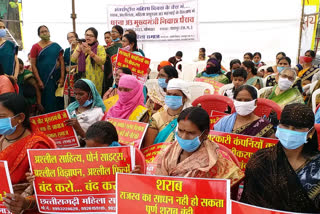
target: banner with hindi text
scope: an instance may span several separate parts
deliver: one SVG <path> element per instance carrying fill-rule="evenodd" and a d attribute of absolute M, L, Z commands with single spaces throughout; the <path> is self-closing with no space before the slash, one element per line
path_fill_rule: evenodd
<path fill-rule="evenodd" d="M 224 86 L 224 84 L 219 82 L 212 79 L 206 78 L 195 78 L 194 81 L 199 82 L 205 82 L 211 84 L 214 88 L 214 94 L 220 94 L 218 93 L 220 88 L 223 86 Z"/>
<path fill-rule="evenodd" d="M 165 213 L 180 214 L 200 213 L 203 214 L 226 214 L 231 212 L 230 189 L 230 180 L 225 179 L 209 179 L 189 178 L 175 177 L 159 176 L 117 173 L 117 214 L 126 214 L 131 213 L 134 209 L 134 213 L 145 214 Z"/>
<path fill-rule="evenodd" d="M 10 176 L 8 166 L 7 161 L 0 161 L 0 213 L 11 213 L 3 204 L 4 198 L 4 196 L 5 198 L 7 193 L 13 193 L 13 190 Z"/>
<path fill-rule="evenodd" d="M 28 150 L 28 155 L 32 173 L 35 175 L 34 187 L 39 211 L 45 213 L 93 213 L 97 212 L 112 213 L 116 213 L 116 198 L 115 191 L 116 187 L 115 180 L 116 173 L 120 172 L 129 174 L 134 167 L 135 159 L 135 151 L 133 147 L 127 146 L 125 147 L 86 148 L 68 149 L 50 149 Z"/>
<path fill-rule="evenodd" d="M 71 118 L 67 110 L 60 110 L 62 111 L 58 111 L 46 114 L 35 116 L 30 118 L 31 126 L 46 134 L 46 135 L 54 140 L 57 146 L 57 147 L 64 148 L 75 147 L 79 147 L 79 143 L 78 138 L 76 132 L 72 126 L 69 126 L 65 125 L 65 121 Z"/>
<path fill-rule="evenodd" d="M 266 138 L 243 135 L 230 133 L 220 132 L 212 130 L 210 130 L 208 138 L 212 141 L 221 144 L 229 148 L 238 159 L 240 163 L 240 169 L 245 170 L 246 165 L 252 155 L 260 149 L 264 148 L 268 148 L 273 146 L 278 143 L 278 139 Z"/>

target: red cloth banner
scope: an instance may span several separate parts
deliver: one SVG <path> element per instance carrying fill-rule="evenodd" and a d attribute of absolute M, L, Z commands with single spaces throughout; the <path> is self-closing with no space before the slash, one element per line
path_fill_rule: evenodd
<path fill-rule="evenodd" d="M 214 129 L 214 125 L 223 117 L 229 114 L 226 113 L 217 111 L 213 110 L 212 110 L 210 118 L 210 128 L 211 130 Z"/>
<path fill-rule="evenodd" d="M 223 86 L 224 86 L 224 84 L 214 80 L 206 78 L 195 78 L 194 81 L 199 82 L 205 82 L 211 84 L 214 88 L 214 94 L 220 94 L 218 93 L 220 88 Z"/>
<path fill-rule="evenodd" d="M 71 97 L 75 97 L 74 92 L 74 75 L 67 74 L 66 77 L 66 79 L 64 85 L 64 95 L 68 95 L 68 78 L 70 78 L 70 95 Z"/>
<path fill-rule="evenodd" d="M 126 147 L 114 147 L 96 148 L 74 149 L 52 149 L 28 150 L 29 160 L 32 172 L 36 177 L 34 183 L 35 193 L 38 205 L 39 211 L 45 213 L 58 213 L 75 212 L 90 213 L 101 212 L 116 213 L 115 177 L 117 172 L 130 173 L 134 166 L 134 147 Z"/>
<path fill-rule="evenodd" d="M 134 146 L 138 149 L 140 149 L 144 136 L 148 127 L 148 124 L 139 122 L 131 121 L 123 119 L 111 118 L 107 118 L 108 121 L 114 125 L 117 130 L 117 131 L 119 138 L 119 143 L 123 145 L 130 145 Z"/>
<path fill-rule="evenodd" d="M 269 209 L 260 207 L 254 206 L 247 204 L 241 203 L 236 201 L 232 201 L 232 214 L 295 214 L 292 212 L 288 212 L 276 210 Z"/>
<path fill-rule="evenodd" d="M 60 110 L 62 111 L 58 111 L 42 115 L 31 117 L 30 119 L 32 127 L 37 129 L 44 133 L 49 137 L 53 139 L 58 147 L 62 148 L 79 147 L 79 143 L 76 132 L 75 131 L 72 126 L 66 126 L 65 123 L 66 120 L 70 119 L 70 116 L 67 110 Z"/>
<path fill-rule="evenodd" d="M 152 145 L 146 148 L 142 149 L 141 150 L 141 151 L 145 157 L 146 162 L 147 166 L 147 170 L 146 174 L 149 175 L 153 175 L 155 174 L 157 162 L 159 157 L 164 150 L 166 148 L 170 145 L 172 144 L 170 143 L 157 143 L 159 144 Z"/>
<path fill-rule="evenodd" d="M 223 145 L 229 148 L 238 159 L 240 163 L 240 169 L 245 170 L 246 165 L 252 155 L 260 149 L 267 148 L 271 147 L 278 143 L 277 139 L 266 138 L 256 137 L 244 135 L 230 133 L 220 132 L 212 130 L 211 130 L 208 136 L 210 140 Z"/>
<path fill-rule="evenodd" d="M 8 193 L 13 193 L 13 190 L 9 172 L 7 161 L 0 161 L 0 213 L 12 213 L 3 205 L 4 197 L 6 197 L 7 192 Z"/>
<path fill-rule="evenodd" d="M 147 80 L 148 74 L 148 70 L 150 63 L 150 59 L 138 55 L 120 48 L 118 51 L 116 65 L 118 67 L 127 67 L 131 70 L 133 75 L 136 76 L 139 81 L 143 83 Z"/>
<path fill-rule="evenodd" d="M 216 179 L 202 179 L 192 178 L 172 177 L 145 175 L 127 174 L 117 173 L 117 214 L 127 214 L 132 212 L 142 214 L 166 213 L 187 214 L 195 213 L 208 214 L 226 214 L 230 212 L 231 205 L 230 196 L 230 180 Z"/>

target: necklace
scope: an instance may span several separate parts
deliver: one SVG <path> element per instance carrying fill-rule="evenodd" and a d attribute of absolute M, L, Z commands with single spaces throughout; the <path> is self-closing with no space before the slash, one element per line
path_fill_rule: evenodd
<path fill-rule="evenodd" d="M 13 142 L 21 138 L 24 134 L 26 130 L 25 128 L 24 130 L 17 138 L 11 139 L 10 140 L 5 137 L 4 137 L 7 142 Z"/>

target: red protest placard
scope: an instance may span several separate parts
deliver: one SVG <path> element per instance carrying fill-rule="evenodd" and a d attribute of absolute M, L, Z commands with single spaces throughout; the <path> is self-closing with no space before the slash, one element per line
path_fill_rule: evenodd
<path fill-rule="evenodd" d="M 292 212 L 288 212 L 276 210 L 269 209 L 255 206 L 238 202 L 236 201 L 232 201 L 232 214 L 295 214 Z"/>
<path fill-rule="evenodd" d="M 70 96 L 72 97 L 76 96 L 74 94 L 74 89 L 73 91 L 74 85 L 74 75 L 67 74 L 66 77 L 66 79 L 64 85 L 64 95 L 68 95 L 69 94 L 68 89 L 68 78 L 70 78 Z"/>
<path fill-rule="evenodd" d="M 127 214 L 132 212 L 142 214 L 167 213 L 186 214 L 190 213 L 213 214 L 226 214 L 230 212 L 231 205 L 230 198 L 230 180 L 216 179 L 205 179 L 189 178 L 175 177 L 155 176 L 147 175 L 127 174 L 117 173 L 117 214 Z"/>
<path fill-rule="evenodd" d="M 76 132 L 75 131 L 72 126 L 66 126 L 64 122 L 69 119 L 70 119 L 70 116 L 67 110 L 60 110 L 62 111 L 58 111 L 42 115 L 36 116 L 30 118 L 31 124 L 33 127 L 38 129 L 54 140 L 57 146 L 58 147 L 62 148 L 79 147 L 79 143 Z"/>
<path fill-rule="evenodd" d="M 12 213 L 3 205 L 4 197 L 6 197 L 7 192 L 8 193 L 13 193 L 13 190 L 9 172 L 7 161 L 0 161 L 0 213 Z"/>
<path fill-rule="evenodd" d="M 114 125 L 117 130 L 117 131 L 119 138 L 119 143 L 123 145 L 132 145 L 136 147 L 138 149 L 140 149 L 142 142 L 143 139 L 147 129 L 148 125 L 147 123 L 144 123 L 114 118 L 107 118 L 108 121 Z"/>
<path fill-rule="evenodd" d="M 210 84 L 213 85 L 214 89 L 214 94 L 220 94 L 218 93 L 220 88 L 223 86 L 224 86 L 224 84 L 214 80 L 207 78 L 195 78 L 194 81 L 199 82 L 205 82 Z"/>
<path fill-rule="evenodd" d="M 133 75 L 137 77 L 137 79 L 143 83 L 147 80 L 148 73 L 147 69 L 149 68 L 150 63 L 150 59 L 138 55 L 120 48 L 118 51 L 117 58 L 116 66 L 119 67 L 127 67 L 131 70 Z"/>
<path fill-rule="evenodd" d="M 128 173 L 134 168 L 134 147 L 126 147 L 85 148 L 73 149 L 52 149 L 28 150 L 28 156 L 32 172 L 36 177 L 34 182 L 35 192 L 39 210 L 40 212 L 49 213 L 56 213 L 77 212 L 88 213 L 101 212 L 116 213 L 115 176 L 117 172 L 123 172 Z"/>
<path fill-rule="evenodd" d="M 159 157 L 164 150 L 166 148 L 173 143 L 157 143 L 159 144 L 152 145 L 143 149 L 141 149 L 141 151 L 145 157 L 146 162 L 147 166 L 147 170 L 146 174 L 149 175 L 153 175 L 155 174 L 157 162 Z"/>
<path fill-rule="evenodd" d="M 245 170 L 246 165 L 252 155 L 260 149 L 264 148 L 268 148 L 273 146 L 278 143 L 278 139 L 264 138 L 260 137 L 256 137 L 245 135 L 221 132 L 211 130 L 208 137 L 212 141 L 222 144 L 230 149 L 233 153 L 238 159 L 240 163 L 241 170 Z"/>
<path fill-rule="evenodd" d="M 229 114 L 226 113 L 213 110 L 211 111 L 210 122 L 210 129 L 213 129 L 215 124 L 223 117 Z"/>

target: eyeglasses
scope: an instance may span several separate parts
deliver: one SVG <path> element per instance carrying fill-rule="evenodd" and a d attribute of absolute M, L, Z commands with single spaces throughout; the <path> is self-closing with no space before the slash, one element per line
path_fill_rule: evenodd
<path fill-rule="evenodd" d="M 119 35 L 119 32 L 117 31 L 111 31 L 111 33 L 118 33 Z"/>
<path fill-rule="evenodd" d="M 92 34 L 85 34 L 85 37 L 96 37 Z"/>

